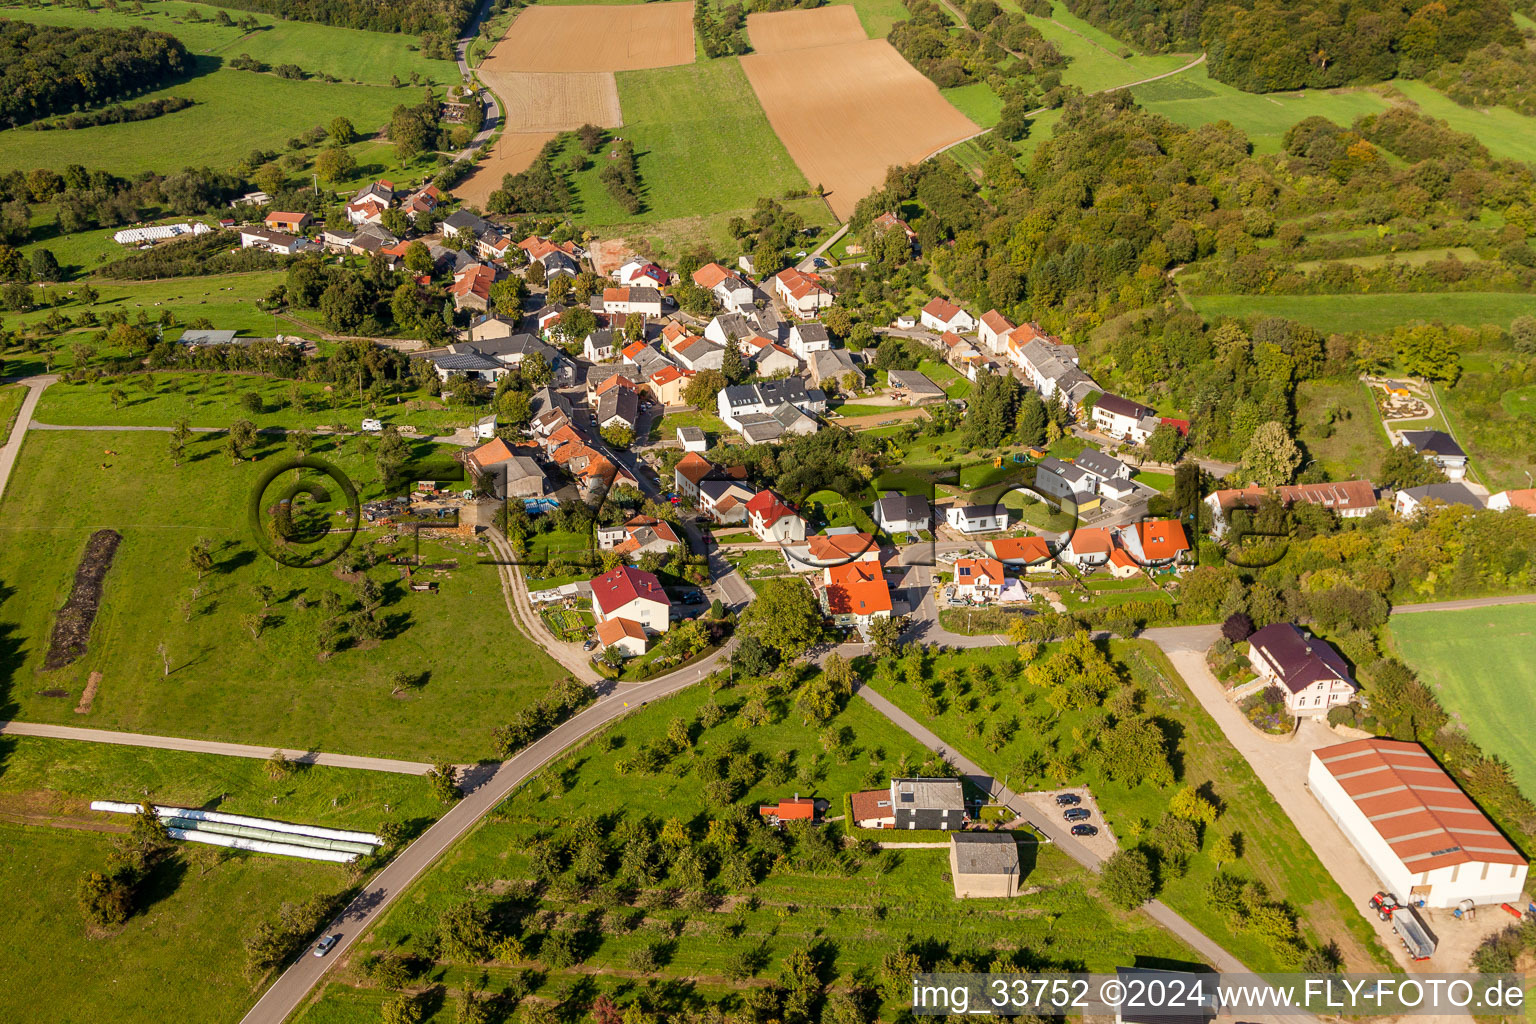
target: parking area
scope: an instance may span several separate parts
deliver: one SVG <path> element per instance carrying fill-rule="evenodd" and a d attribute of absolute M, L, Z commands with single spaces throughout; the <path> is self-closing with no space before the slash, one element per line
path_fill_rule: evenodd
<path fill-rule="evenodd" d="M 1119 850 L 1117 841 L 1088 787 L 1070 787 L 1058 790 L 1026 792 L 1020 795 L 1034 812 L 1046 821 L 1066 831 L 1076 824 L 1084 824 L 1096 828 L 1096 835 L 1074 835 L 1074 839 L 1100 858 L 1106 859 Z M 1075 808 L 1087 811 L 1089 815 L 1080 822 L 1068 821 L 1065 817 L 1066 812 Z M 1058 797 L 1077 797 L 1078 803 L 1071 807 L 1058 803 Z"/>

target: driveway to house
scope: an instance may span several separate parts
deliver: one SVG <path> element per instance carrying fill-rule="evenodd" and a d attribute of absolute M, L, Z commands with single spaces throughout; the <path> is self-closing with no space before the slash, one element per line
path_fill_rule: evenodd
<path fill-rule="evenodd" d="M 266 760 L 275 752 L 273 747 L 56 725 L 0 720 L 0 735 L 40 737 L 241 757 Z M 285 757 L 297 763 L 425 776 L 431 769 L 431 764 L 402 760 L 330 753 L 286 748 L 277 748 Z"/>
<path fill-rule="evenodd" d="M 22 443 L 43 390 L 59 379 L 55 373 L 27 378 L 20 381 L 28 390 L 17 416 L 16 421 L 4 446 L 0 450 L 0 496 L 3 496 L 7 482 L 17 459 Z"/>

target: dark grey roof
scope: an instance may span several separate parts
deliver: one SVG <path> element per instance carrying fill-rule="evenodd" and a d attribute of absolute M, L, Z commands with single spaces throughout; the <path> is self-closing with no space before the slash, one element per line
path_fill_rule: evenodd
<path fill-rule="evenodd" d="M 757 388 L 752 385 L 736 385 L 724 387 L 723 392 L 726 398 L 727 407 L 734 408 L 755 405 L 759 403 Z"/>
<path fill-rule="evenodd" d="M 557 411 L 569 417 L 571 413 L 571 405 L 568 399 L 558 391 L 546 386 L 533 394 L 530 400 L 531 415 L 536 417 L 550 410 Z"/>
<path fill-rule="evenodd" d="M 785 427 L 779 420 L 771 416 L 756 414 L 739 418 L 740 432 L 744 439 L 753 444 L 765 443 L 776 439 L 782 435 Z"/>
<path fill-rule="evenodd" d="M 986 518 L 1007 514 L 1008 510 L 1004 504 L 989 504 L 987 505 L 975 505 L 959 507 L 955 509 L 962 519 L 975 519 Z"/>
<path fill-rule="evenodd" d="M 766 381 L 756 386 L 765 404 L 771 405 L 788 402 L 797 404 L 813 400 L 804 385 L 803 380 L 797 377 L 789 377 L 778 381 Z"/>
<path fill-rule="evenodd" d="M 708 438 L 702 429 L 695 426 L 683 426 L 678 428 L 678 435 L 684 442 L 692 442 L 703 441 Z"/>
<path fill-rule="evenodd" d="M 636 384 L 642 383 L 643 377 L 634 366 L 630 366 L 617 363 L 610 363 L 589 366 L 587 370 L 584 383 L 589 388 L 594 388 L 611 377 L 616 376 L 622 376 Z"/>
<path fill-rule="evenodd" d="M 474 351 L 490 357 L 523 356 L 534 353 L 542 354 L 551 364 L 561 355 L 557 350 L 543 342 L 533 335 L 525 333 L 518 333 L 505 338 L 486 339 L 470 342 L 455 343 L 449 346 L 449 352 Z"/>
<path fill-rule="evenodd" d="M 472 351 L 458 353 L 448 352 L 430 357 L 435 365 L 440 369 L 455 371 L 506 369 L 505 365 L 493 358 Z"/>
<path fill-rule="evenodd" d="M 1421 503 L 1432 500 L 1451 505 L 1461 505 L 1479 509 L 1486 507 L 1484 501 L 1462 483 L 1439 483 L 1408 488 L 1400 492 Z"/>
<path fill-rule="evenodd" d="M 925 375 L 917 371 L 889 370 L 888 377 L 891 385 L 921 395 L 932 395 L 943 396 L 945 391 Z"/>
<path fill-rule="evenodd" d="M 491 225 L 482 218 L 461 209 L 450 215 L 441 223 L 445 226 L 455 230 L 468 229 L 477 235 L 489 229 Z"/>
<path fill-rule="evenodd" d="M 237 330 L 185 329 L 179 339 L 179 343 L 191 346 L 200 346 L 230 344 L 236 340 Z"/>
<path fill-rule="evenodd" d="M 1298 693 L 1319 681 L 1337 678 L 1350 679 L 1348 667 L 1332 646 L 1320 639 L 1311 637 L 1290 622 L 1278 622 L 1262 628 L 1248 638 L 1249 646 L 1266 654 L 1277 670 L 1281 684 L 1293 693 Z"/>
<path fill-rule="evenodd" d="M 876 503 L 881 520 L 888 522 L 901 521 L 908 522 L 930 518 L 930 507 L 926 497 L 892 494 L 881 498 Z"/>
<path fill-rule="evenodd" d="M 719 315 L 715 318 L 723 332 L 729 337 L 733 336 L 739 341 L 758 333 L 760 328 L 751 320 L 742 314 L 733 312 Z"/>
<path fill-rule="evenodd" d="M 609 420 L 616 417 L 633 426 L 638 422 L 639 408 L 639 399 L 637 393 L 625 386 L 615 386 L 599 398 L 596 411 L 598 424 L 602 425 Z"/>
<path fill-rule="evenodd" d="M 1423 453 L 1451 457 L 1465 457 L 1465 452 L 1448 433 L 1436 430 L 1419 430 L 1415 431 L 1403 431 L 1399 434 L 1404 443 Z"/>
<path fill-rule="evenodd" d="M 950 839 L 954 849 L 957 873 L 964 875 L 1020 875 L 1020 865 L 1017 844 L 1010 832 L 959 832 L 951 834 Z"/>
<path fill-rule="evenodd" d="M 660 302 L 662 297 L 658 289 L 651 287 L 629 287 L 629 301 L 634 302 Z"/>
<path fill-rule="evenodd" d="M 1111 479 L 1118 475 L 1124 468 L 1124 464 L 1118 460 L 1102 452 L 1092 449 L 1085 449 L 1075 459 L 1075 465 L 1105 479 Z"/>
<path fill-rule="evenodd" d="M 795 325 L 794 329 L 803 342 L 811 342 L 830 341 L 830 336 L 825 326 L 819 322 L 808 322 Z"/>
<path fill-rule="evenodd" d="M 1107 393 L 1102 395 L 1096 404 L 1096 408 L 1103 409 L 1110 413 L 1139 420 L 1145 415 L 1152 414 L 1154 410 L 1119 396 Z"/>
<path fill-rule="evenodd" d="M 615 333 L 612 329 L 599 329 L 589 333 L 588 340 L 592 342 L 594 348 L 612 347 L 616 344 Z"/>

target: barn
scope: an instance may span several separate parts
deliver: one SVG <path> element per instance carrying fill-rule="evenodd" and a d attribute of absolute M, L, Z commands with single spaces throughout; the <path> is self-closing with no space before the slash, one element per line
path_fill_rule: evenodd
<path fill-rule="evenodd" d="M 1399 900 L 1440 908 L 1456 907 L 1463 900 L 1492 904 L 1518 900 L 1525 885 L 1528 863 L 1419 743 L 1369 737 L 1313 751 L 1307 781 L 1311 791 L 1384 884 Z"/>

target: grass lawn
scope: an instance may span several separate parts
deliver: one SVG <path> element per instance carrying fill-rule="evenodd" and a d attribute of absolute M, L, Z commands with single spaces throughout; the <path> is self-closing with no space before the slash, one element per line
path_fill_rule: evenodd
<path fill-rule="evenodd" d="M 1171 474 L 1152 471 L 1137 471 L 1134 478 L 1136 482 L 1165 493 L 1172 492 L 1174 485 L 1174 476 Z"/>
<path fill-rule="evenodd" d="M 141 12 L 131 12 L 124 6 L 113 12 L 98 6 L 87 11 L 55 3 L 32 7 L 8 9 L 6 16 L 17 20 L 75 27 L 141 27 L 174 35 L 196 54 L 231 58 L 246 54 L 271 65 L 291 63 L 310 73 L 331 75 L 344 81 L 387 85 L 392 75 L 407 81 L 412 73 L 441 85 L 460 81 L 453 61 L 430 59 L 420 54 L 416 36 L 337 27 L 304 21 L 279 20 L 257 13 L 260 26 L 249 34 L 237 26 L 220 26 L 214 19 L 221 8 L 211 5 L 159 0 Z M 200 22 L 189 20 L 193 12 L 206 20 Z"/>
<path fill-rule="evenodd" d="M 257 461 L 232 465 L 219 449 L 220 435 L 193 437 L 184 466 L 173 468 L 163 433 L 32 432 L 0 507 L 0 579 L 7 583 L 0 619 L 13 624 L 19 649 L 9 694 L 18 719 L 374 755 L 472 760 L 491 754 L 491 729 L 544 692 L 562 673 L 519 633 L 506 615 L 495 567 L 475 565 L 480 546 L 423 540 L 421 550 L 428 563 L 458 559 L 459 569 L 426 575 L 440 584 L 438 593 L 411 593 L 387 563 L 370 571 L 381 587 L 381 640 L 350 643 L 322 662 L 315 639 L 335 593 L 342 619 L 354 618 L 354 585 L 335 576 L 339 562 L 320 569 L 284 569 L 256 549 L 245 524 L 249 490 L 282 449 L 269 441 Z M 85 654 L 65 668 L 42 671 L 56 608 L 63 605 L 88 535 L 108 526 L 123 534 Z M 362 500 L 379 496 L 372 461 L 353 442 L 340 451 L 324 440 L 314 450 L 359 481 Z M 256 641 L 242 620 L 262 608 L 254 586 L 271 586 L 276 594 L 268 626 Z M 215 566 L 201 581 L 188 565 L 189 551 L 200 538 L 209 540 Z M 400 697 L 392 696 L 392 673 L 402 669 L 426 674 L 426 685 Z M 90 715 L 76 715 L 73 709 L 92 670 L 104 673 Z M 158 648 L 163 642 L 171 670 L 167 676 Z"/>
<path fill-rule="evenodd" d="M 1470 737 L 1489 753 L 1502 757 L 1510 764 L 1516 780 L 1526 794 L 1536 794 L 1536 737 L 1523 721 L 1511 725 L 1510 708 L 1529 705 L 1536 688 L 1536 666 L 1528 655 L 1536 643 L 1536 604 L 1507 606 L 1393 616 L 1389 630 L 1405 662 L 1436 689 L 1447 711 L 1464 725 Z"/>
<path fill-rule="evenodd" d="M 1536 411 L 1536 386 L 1529 385 L 1504 391 L 1495 399 L 1484 400 L 1484 396 L 1491 396 L 1491 389 L 1480 389 L 1488 371 L 1469 367 L 1455 388 L 1436 386 L 1435 392 L 1442 415 L 1470 455 L 1469 474 L 1495 491 L 1531 487 L 1531 474 L 1536 474 L 1536 449 L 1530 442 L 1530 422 Z"/>
<path fill-rule="evenodd" d="M 985 82 L 975 82 L 970 84 L 941 90 L 941 94 L 959 111 L 983 128 L 990 128 L 998 123 L 1003 102 Z"/>
<path fill-rule="evenodd" d="M 545 562 L 551 558 L 564 559 L 568 561 L 583 559 L 595 553 L 595 543 L 592 534 L 564 531 L 531 534 L 529 546 L 529 560 L 536 562 Z M 589 579 L 591 575 L 579 577 Z"/>
<path fill-rule="evenodd" d="M 1248 135 L 1258 153 L 1278 152 L 1285 131 L 1308 116 L 1321 116 L 1346 127 L 1359 115 L 1382 112 L 1390 105 L 1382 96 L 1361 89 L 1319 90 L 1261 94 L 1247 93 L 1212 79 L 1204 64 L 1183 73 L 1135 87 L 1132 92 L 1139 105 L 1192 128 L 1225 119 Z"/>
<path fill-rule="evenodd" d="M 1462 106 L 1426 84 L 1411 80 L 1395 80 L 1391 86 L 1416 105 L 1422 113 L 1448 122 L 1453 129 L 1474 134 L 1496 158 L 1520 160 L 1527 162 L 1536 161 L 1536 119 L 1519 114 L 1505 107 L 1473 108 Z"/>
<path fill-rule="evenodd" d="M 907 412 L 911 407 L 904 405 L 884 405 L 849 403 L 845 403 L 829 407 L 829 411 L 835 413 L 844 418 L 857 418 L 887 416 Z"/>
<path fill-rule="evenodd" d="M 731 433 L 716 413 L 705 410 L 687 410 L 689 411 L 669 412 L 659 420 L 653 433 L 659 440 L 676 440 L 676 432 L 679 427 L 691 426 L 700 428 L 710 437 L 711 443 L 717 443 L 719 439 Z"/>
<path fill-rule="evenodd" d="M 423 392 L 407 391 L 377 406 L 365 406 L 343 390 L 325 394 L 323 384 L 299 383 L 304 410 L 292 407 L 293 381 L 250 374 L 184 373 L 130 374 L 111 383 L 57 383 L 47 388 L 38 404 L 35 417 L 39 422 L 62 425 L 170 426 L 184 416 L 193 427 L 227 428 L 235 419 L 247 418 L 259 427 L 332 427 L 339 419 L 347 430 L 358 430 L 362 417 L 375 414 L 386 424 L 446 432 L 471 424 L 485 412 L 483 408 L 454 409 Z M 261 411 L 252 413 L 245 403 L 246 394 L 256 394 L 262 401 Z M 111 393 L 120 388 L 127 397 L 114 409 Z"/>
<path fill-rule="evenodd" d="M 750 984 L 725 981 L 725 966 L 743 951 L 761 945 L 766 961 L 758 977 L 778 977 L 781 958 L 810 942 L 821 941 L 842 984 L 861 971 L 875 973 L 881 958 L 905 934 L 942 955 L 967 956 L 985 964 L 995 949 L 1044 949 L 1052 961 L 1102 969 L 1143 956 L 1188 960 L 1190 952 L 1139 914 L 1121 914 L 1091 896 L 1089 876 L 1054 849 L 1021 847 L 1028 883 L 1044 891 L 1016 901 L 971 900 L 960 911 L 944 876 L 945 850 L 896 850 L 867 860 L 849 874 L 782 864 L 751 890 L 753 897 L 716 912 L 649 906 L 639 930 L 605 929 L 578 975 L 593 987 L 633 986 L 638 976 L 627 968 L 630 953 L 665 936 L 666 957 L 657 974 L 678 997 L 718 994 Z M 738 803 L 751 808 L 797 791 L 841 808 L 845 792 L 880 784 L 893 771 L 914 770 L 928 755 L 862 701 L 855 700 L 823 725 L 811 730 L 785 702 L 770 724 L 748 729 L 732 714 L 710 730 L 695 726 L 694 753 L 673 758 L 673 765 L 653 773 L 615 768 L 647 744 L 661 744 L 672 720 L 692 721 L 710 698 L 731 713 L 748 698 L 743 686 L 716 693 L 699 686 L 649 706 L 562 759 L 515 793 L 393 906 L 361 948 L 416 947 L 431 933 L 442 910 L 477 892 L 500 892 L 501 881 L 528 877 L 532 841 L 585 816 L 597 816 L 608 834 L 625 815 L 678 816 L 701 836 L 710 815 L 700 771 L 681 768 L 744 742 L 767 765 L 784 751 L 794 767 L 777 783 L 760 774 L 746 783 Z M 377 997 L 334 986 L 300 1019 L 308 1023 L 377 1020 Z M 561 915 L 593 909 L 562 887 L 550 886 L 539 909 Z M 540 971 L 538 994 L 553 995 L 578 976 L 572 969 Z M 847 730 L 844 758 L 825 754 L 816 734 L 824 729 Z M 480 966 L 450 965 L 440 977 L 451 988 L 479 974 Z M 516 973 L 509 965 L 487 969 L 493 991 Z M 899 990 L 883 1014 L 887 1020 L 902 1000 Z"/>
<path fill-rule="evenodd" d="M 1300 382 L 1296 391 L 1297 421 L 1301 425 L 1300 438 L 1309 457 L 1316 459 L 1332 479 L 1376 479 L 1388 444 L 1379 416 L 1366 386 L 1356 379 L 1312 380 Z"/>
<path fill-rule="evenodd" d="M 1071 61 L 1062 74 L 1063 83 L 1077 86 L 1090 93 L 1113 88 L 1179 68 L 1195 58 L 1193 54 L 1176 54 L 1120 56 L 1121 51 L 1130 51 L 1126 45 L 1070 13 L 1062 3 L 1054 2 L 1052 18 L 1046 19 L 1029 16 L 1029 24 L 1037 29 Z"/>
<path fill-rule="evenodd" d="M 910 16 L 901 0 L 846 0 L 854 7 L 869 38 L 886 38 L 893 24 L 899 21 L 907 20 Z"/>
<path fill-rule="evenodd" d="M 127 312 L 133 322 L 141 310 L 153 320 L 168 308 L 180 326 L 166 329 L 168 336 L 177 337 L 186 323 L 197 317 L 206 317 L 219 329 L 236 330 L 247 336 L 270 337 L 277 333 L 314 337 L 316 333 L 257 308 L 255 303 L 285 279 L 283 272 L 261 271 L 236 274 L 127 283 L 92 282 L 100 296 L 91 308 L 100 318 L 115 309 Z M 75 318 L 88 308 L 73 299 L 66 304 L 56 304 L 75 293 L 76 284 L 55 285 L 46 290 L 59 314 Z M 45 321 L 52 309 L 36 309 L 13 316 L 11 323 L 18 325 Z"/>
<path fill-rule="evenodd" d="M 628 213 L 611 198 L 598 176 L 607 160 L 606 149 L 595 155 L 588 169 L 572 177 L 582 205 L 580 220 L 592 226 L 643 224 L 749 209 L 759 198 L 807 188 L 807 182 L 773 131 L 736 59 L 727 58 L 678 67 L 617 73 L 617 85 L 625 123 L 621 135 L 635 144 L 645 208 L 638 217 Z"/>
<path fill-rule="evenodd" d="M 4 444 L 8 438 L 28 389 L 20 385 L 0 386 L 0 445 Z"/>
<path fill-rule="evenodd" d="M 56 207 L 43 204 L 33 207 L 29 241 L 19 249 L 30 256 L 35 249 L 46 248 L 52 252 L 67 275 L 84 276 L 101 265 L 128 255 L 133 251 L 113 241 L 113 236 L 121 227 L 109 227 L 62 234 L 57 219 Z M 214 218 L 167 216 L 144 221 L 145 224 L 181 223 L 201 220 L 213 226 Z"/>
<path fill-rule="evenodd" d="M 129 177 L 146 171 L 175 172 L 190 164 L 226 168 L 238 163 L 254 149 L 286 150 L 288 140 L 313 127 L 327 125 L 336 115 L 346 115 L 363 134 L 380 130 L 396 105 L 421 102 L 421 91 L 384 86 L 284 80 L 273 75 L 218 68 L 214 58 L 198 58 L 199 75 L 136 98 L 136 102 L 175 96 L 195 100 L 192 107 L 149 120 L 66 131 L 10 131 L 0 143 L 0 170 L 60 167 L 75 163 Z"/>
<path fill-rule="evenodd" d="M 102 869 L 111 847 L 105 834 L 0 824 L 0 894 L 8 908 L 0 927 L 0 1014 L 15 1024 L 43 1024 L 63 1020 L 107 1020 L 129 1024 L 157 1024 L 192 1012 L 199 1021 L 236 1023 L 255 999 L 263 983 L 246 979 L 244 941 L 257 922 L 275 914 L 282 903 L 342 890 L 347 876 L 345 866 L 239 853 L 211 867 L 191 850 L 192 864 L 178 857 L 154 877 L 149 906 L 108 934 L 89 934 L 76 907 L 76 887 L 85 871 Z"/>
<path fill-rule="evenodd" d="M 1177 740 L 1170 757 L 1181 773 L 1178 785 L 1208 786 L 1225 810 L 1214 828 L 1241 832 L 1243 856 L 1227 870 L 1260 878 L 1299 914 L 1303 930 L 1322 941 L 1338 940 L 1349 969 L 1378 970 L 1390 962 L 1345 894 L 1330 884 L 1315 855 L 1239 753 L 1234 750 L 1155 647 L 1143 641 L 1110 642 L 1110 657 L 1124 676 L 1147 693 L 1147 706 L 1169 722 L 1166 731 Z M 935 672 L 953 667 L 965 672 L 974 660 L 991 665 L 999 687 L 996 696 L 982 696 L 966 680 L 945 690 L 941 714 L 933 717 L 914 687 L 906 683 L 877 682 L 880 692 L 919 718 L 956 749 L 1000 777 L 1007 775 L 1014 790 L 1053 785 L 1042 778 L 1021 777 L 1023 759 L 1037 750 L 1047 759 L 1068 754 L 1075 747 L 1074 732 L 1096 717 L 1094 712 L 1055 711 L 1036 688 L 1008 668 L 1017 656 L 1011 648 L 985 648 L 936 658 Z M 1275 969 L 1275 959 L 1266 946 L 1252 933 L 1233 933 L 1208 901 L 1205 888 L 1218 869 L 1207 854 L 1195 854 L 1184 877 L 1167 877 L 1159 897 L 1254 970 Z M 1143 821 L 1156 823 L 1172 794 L 1144 781 L 1133 787 L 1104 778 L 1095 758 L 1088 758 L 1073 779 L 1089 784 L 1113 831 L 1127 843 Z M 967 719 L 1023 718 L 1000 751 L 990 751 Z M 981 708 L 968 715 L 961 706 L 971 695 L 981 697 Z"/>
<path fill-rule="evenodd" d="M 432 795 L 428 781 L 418 776 L 312 765 L 302 766 L 285 779 L 271 780 L 262 761 L 247 758 L 30 737 L 7 738 L 0 778 L 0 808 L 18 813 L 93 817 L 88 804 L 95 799 L 141 800 L 272 818 L 304 824 L 372 831 L 386 821 L 405 821 L 422 828 L 441 815 L 445 806 Z"/>
<path fill-rule="evenodd" d="M 1334 260 L 1306 260 L 1290 264 L 1293 268 L 1307 273 L 1331 262 L 1367 268 L 1378 267 L 1389 263 L 1413 266 L 1444 260 L 1452 256 L 1462 262 L 1474 262 L 1480 259 L 1475 249 L 1465 246 L 1436 248 L 1341 258 Z"/>
<path fill-rule="evenodd" d="M 1316 295 L 1187 295 L 1188 300 L 1209 323 L 1226 316 L 1249 318 L 1254 317 L 1284 316 L 1328 332 L 1370 331 L 1383 333 L 1398 325 L 1424 321 L 1439 321 L 1449 325 L 1477 326 L 1491 323 L 1506 329 L 1512 320 L 1530 310 L 1530 296 L 1516 293 L 1452 292 L 1436 293 Z"/>

